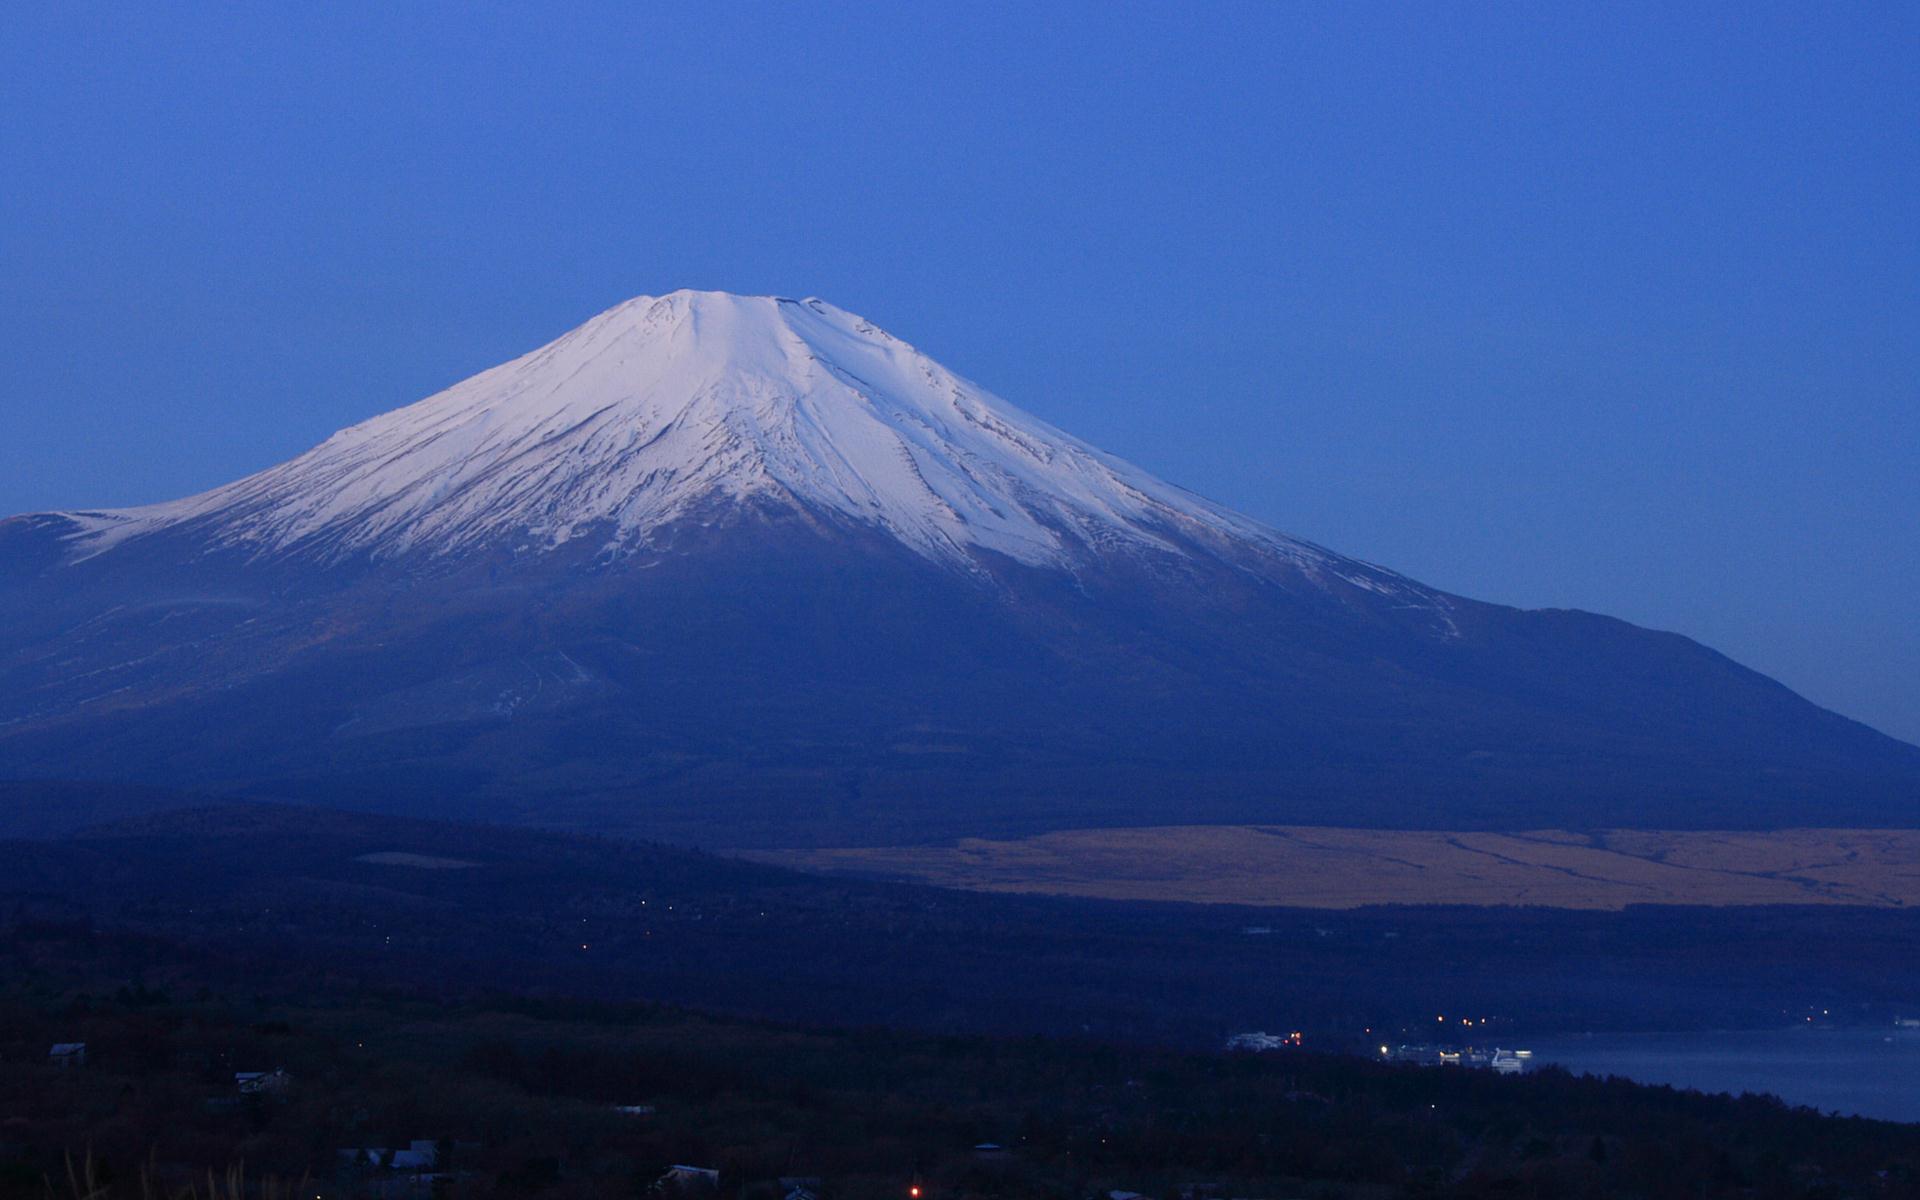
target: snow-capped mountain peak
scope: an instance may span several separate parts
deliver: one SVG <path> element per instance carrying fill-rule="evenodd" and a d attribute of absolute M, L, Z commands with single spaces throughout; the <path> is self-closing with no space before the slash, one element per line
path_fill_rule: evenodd
<path fill-rule="evenodd" d="M 482 820 L 544 820 L 722 845 L 942 840 L 1005 830 L 1222 822 L 1520 828 L 1661 820 L 1881 820 L 1911 810 L 1920 756 L 1682 638 L 1575 611 L 1528 613 L 1452 596 L 1269 530 L 1108 456 L 1009 405 L 855 316 L 820 301 L 683 292 L 621 304 L 537 351 L 338 434 L 299 458 L 194 498 L 143 508 L 0 520 L 0 778 L 111 778 L 444 813 L 457 803 Z"/>
<path fill-rule="evenodd" d="M 626 301 L 540 348 L 414 404 L 346 429 L 297 459 L 196 497 L 142 508 L 73 513 L 75 556 L 88 558 L 144 533 L 194 523 L 213 546 L 262 554 L 296 552 L 330 559 L 447 554 L 485 544 L 535 552 L 589 537 L 614 557 L 645 545 L 656 531 L 720 501 L 785 503 L 882 530 L 927 558 L 967 564 L 986 551 L 1028 564 L 1058 563 L 1091 552 L 1236 544 L 1377 588 L 1406 582 L 1279 534 L 1093 448 L 990 394 L 868 322 L 821 300 L 681 291 Z"/>

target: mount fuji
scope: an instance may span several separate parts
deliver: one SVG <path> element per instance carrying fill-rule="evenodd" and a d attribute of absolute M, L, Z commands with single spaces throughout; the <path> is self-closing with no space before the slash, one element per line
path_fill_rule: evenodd
<path fill-rule="evenodd" d="M 1827 711 L 1690 640 L 1582 612 L 1520 610 L 1464 599 L 1279 532 L 1156 478 L 1022 412 L 860 318 L 823 302 L 684 291 L 622 303 L 538 350 L 343 432 L 291 461 L 195 497 L 143 508 L 31 514 L 0 522 L 0 779 L 95 779 L 632 833 L 737 846 L 892 842 L 1082 826 L 1240 821 L 1462 827 L 1911 824 L 1920 813 L 1920 751 Z"/>

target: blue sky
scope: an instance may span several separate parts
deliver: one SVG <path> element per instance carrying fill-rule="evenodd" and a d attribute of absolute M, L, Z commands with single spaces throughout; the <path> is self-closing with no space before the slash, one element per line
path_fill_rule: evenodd
<path fill-rule="evenodd" d="M 332 431 L 530 348 L 621 298 L 685 286 L 822 296 L 873 319 L 1026 408 L 1170 478 L 1285 529 L 1468 595 L 1528 606 L 1578 606 L 1689 634 L 1887 731 L 1920 741 L 1920 10 L 1913 5 L 1216 5 L 730 6 L 11 6 L 0 32 L 0 511 L 137 503 L 193 492 L 293 455 Z"/>

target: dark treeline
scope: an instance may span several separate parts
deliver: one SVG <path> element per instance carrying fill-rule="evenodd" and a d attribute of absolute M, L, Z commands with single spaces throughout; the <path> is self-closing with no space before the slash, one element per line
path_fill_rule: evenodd
<path fill-rule="evenodd" d="M 1191 1053 L 1085 1040 L 1017 1039 L 804 1029 L 700 1016 L 665 1007 L 504 998 L 451 1006 L 369 995 L 243 996 L 112 983 L 127 943 L 97 940 L 95 973 L 57 975 L 9 957 L 0 1016 L 0 1197 L 43 1200 L 71 1160 L 90 1162 L 102 1199 L 167 1188 L 242 1165 L 252 1179 L 305 1180 L 298 1194 L 328 1199 L 413 1187 L 405 1173 L 342 1165 L 340 1149 L 435 1143 L 443 1179 L 431 1190 L 445 1196 L 640 1197 L 674 1163 L 716 1168 L 720 1195 L 751 1200 L 780 1195 L 779 1177 L 814 1176 L 828 1198 L 901 1197 L 917 1181 L 929 1196 L 1095 1197 L 1118 1187 L 1151 1196 L 1834 1197 L 1912 1195 L 1920 1184 L 1920 1127 L 1826 1117 L 1765 1098 L 1712 1097 L 1549 1072 L 1518 1078 L 1291 1052 L 1255 1056 Z M 274 1097 L 239 1097 L 233 1072 L 280 1069 L 292 1080 Z M 53 1041 L 85 1041 L 86 1064 L 57 1068 L 45 1056 Z"/>
<path fill-rule="evenodd" d="M 0 925 L 21 933 L 20 954 L 61 957 L 61 941 L 137 933 L 162 946 L 141 969 L 160 982 L 180 954 L 197 954 L 235 987 L 413 989 L 455 999 L 470 989 L 661 1002 L 784 1020 L 1010 1034 L 1046 1033 L 1210 1048 L 1240 1029 L 1305 1029 L 1311 1047 L 1361 1046 L 1380 1033 L 1429 1032 L 1435 1012 L 1488 1018 L 1487 1035 L 1508 1037 L 1562 1029 L 1774 1027 L 1812 1012 L 1879 1022 L 1920 1002 L 1920 912 L 1836 908 L 1632 909 L 1622 913 L 1447 908 L 1328 911 L 1129 904 L 960 893 L 906 884 L 813 877 L 684 850 L 503 829 L 260 807 L 164 817 L 102 835 L 58 841 L 0 843 Z M 406 865 L 389 854 L 425 856 L 457 865 Z"/>
<path fill-rule="evenodd" d="M 245 1169 L 253 1196 L 424 1194 L 409 1172 L 341 1163 L 341 1149 L 435 1146 L 439 1193 L 456 1196 L 642 1196 L 673 1163 L 714 1168 L 726 1200 L 783 1196 L 779 1178 L 816 1177 L 831 1198 L 900 1197 L 917 1178 L 928 1195 L 1087 1198 L 1120 1188 L 1152 1196 L 1431 1196 L 1860 1197 L 1914 1194 L 1920 1127 L 1824 1117 L 1765 1098 L 1716 1098 L 1549 1073 L 1516 1079 L 1302 1052 L 1230 1057 L 1215 1049 L 1232 1028 L 1307 1028 L 1309 1049 L 1356 1043 L 1359 1029 L 1422 1026 L 1435 1006 L 1492 1017 L 1491 1034 L 1571 1023 L 1775 1022 L 1804 1005 L 1868 1015 L 1918 993 L 1915 915 L 1847 910 L 1558 912 L 1473 910 L 1267 911 L 1069 902 L 812 877 L 665 847 L 296 810 L 244 808 L 169 817 L 74 840 L 0 844 L 0 1196 L 174 1197 L 190 1182 Z M 242 1097 L 233 1073 L 281 1070 L 293 1080 L 281 1092 Z M 52 1066 L 49 1046 L 85 1041 L 84 1066 Z"/>

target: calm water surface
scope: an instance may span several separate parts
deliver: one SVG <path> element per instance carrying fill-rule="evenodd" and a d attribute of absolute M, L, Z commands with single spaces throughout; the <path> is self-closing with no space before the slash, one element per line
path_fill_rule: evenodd
<path fill-rule="evenodd" d="M 1710 1092 L 1769 1092 L 1791 1103 L 1835 1112 L 1920 1123 L 1920 1030 L 1792 1028 L 1778 1031 L 1677 1034 L 1592 1034 L 1536 1039 L 1530 1043 L 1537 1060 L 1559 1064 L 1574 1072 L 1622 1076 L 1644 1083 L 1667 1084 Z"/>

